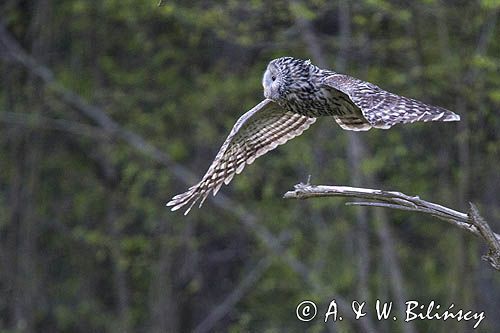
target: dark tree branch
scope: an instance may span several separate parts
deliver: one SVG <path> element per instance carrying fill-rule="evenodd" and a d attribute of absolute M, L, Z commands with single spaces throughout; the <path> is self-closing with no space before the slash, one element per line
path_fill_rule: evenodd
<path fill-rule="evenodd" d="M 303 41 L 312 57 L 313 61 L 321 67 L 328 68 L 328 63 L 323 48 L 311 21 L 303 15 L 303 8 L 307 6 L 301 0 L 294 0 L 290 2 L 290 9 L 295 21 L 295 24 L 299 31 Z M 348 48 L 350 37 L 350 31 L 349 8 L 347 1 L 342 0 L 339 4 L 340 8 L 339 14 L 340 28 L 340 51 L 337 60 L 341 70 L 343 70 L 346 64 L 346 55 Z M 369 268 L 369 257 L 367 254 L 367 243 L 362 241 L 366 235 L 364 226 L 365 216 L 361 212 L 360 225 L 359 237 L 360 247 L 359 258 L 361 265 L 359 265 L 361 270 L 359 274 L 360 278 L 358 285 L 361 298 L 368 299 L 368 292 L 366 279 Z M 372 332 L 376 330 L 371 318 L 367 317 L 365 320 L 357 322 L 363 331 Z M 330 321 L 327 327 L 330 332 L 336 332 L 335 328 Z M 343 302 L 339 302 L 340 308 L 349 306 Z M 317 135 L 321 135 L 321 132 L 326 128 L 320 128 Z"/>
<path fill-rule="evenodd" d="M 202 322 L 197 325 L 193 332 L 198 333 L 210 332 L 217 323 L 220 320 L 231 311 L 240 299 L 251 290 L 266 271 L 272 263 L 271 257 L 268 256 L 261 259 L 249 273 L 244 277 L 233 291 L 225 298 L 223 302 L 216 306 Z"/>
<path fill-rule="evenodd" d="M 27 113 L 21 113 L 2 111 L 0 114 L 0 122 L 8 124 L 14 124 L 31 130 L 36 129 L 62 131 L 77 135 L 84 136 L 100 140 L 107 140 L 111 138 L 109 134 L 101 129 L 101 128 L 74 121 L 63 119 L 57 119 L 43 116 L 33 113 L 25 114 Z"/>
<path fill-rule="evenodd" d="M 296 184 L 294 190 L 285 193 L 284 198 L 293 199 L 305 199 L 317 197 L 327 197 L 332 196 L 349 197 L 362 199 L 370 201 L 356 202 L 350 202 L 349 205 L 372 206 L 396 209 L 423 213 L 428 214 L 445 221 L 478 237 L 484 240 L 489 247 L 489 251 L 487 255 L 483 256 L 484 260 L 490 263 L 491 266 L 500 271 L 500 235 L 493 232 L 488 224 L 479 214 L 475 206 L 471 204 L 470 213 L 466 214 L 441 205 L 426 201 L 421 199 L 417 196 L 410 196 L 399 192 L 374 189 L 360 188 L 344 186 L 333 186 L 302 184 Z"/>

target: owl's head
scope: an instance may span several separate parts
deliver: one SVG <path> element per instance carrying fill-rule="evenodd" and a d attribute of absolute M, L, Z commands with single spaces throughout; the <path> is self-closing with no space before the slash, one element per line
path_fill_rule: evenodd
<path fill-rule="evenodd" d="M 307 82 L 309 79 L 311 64 L 310 60 L 303 60 L 290 57 L 283 57 L 272 60 L 268 65 L 263 77 L 262 82 L 265 97 L 277 102 L 286 98 L 288 94 L 296 85 L 300 85 L 301 82 Z"/>

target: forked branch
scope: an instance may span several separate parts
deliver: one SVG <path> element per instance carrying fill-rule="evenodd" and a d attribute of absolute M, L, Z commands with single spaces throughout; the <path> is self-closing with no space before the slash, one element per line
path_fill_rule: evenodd
<path fill-rule="evenodd" d="M 382 207 L 423 213 L 428 214 L 445 221 L 482 239 L 489 247 L 488 253 L 481 258 L 488 262 L 494 268 L 500 271 L 500 235 L 493 232 L 488 224 L 480 215 L 476 207 L 471 203 L 467 214 L 430 202 L 421 199 L 417 196 L 410 196 L 400 192 L 342 186 L 331 186 L 303 184 L 301 183 L 296 185 L 294 190 L 285 193 L 284 198 L 291 199 L 306 199 L 310 198 L 335 196 L 356 198 L 369 201 L 360 201 L 348 202 L 347 205 L 369 206 Z"/>

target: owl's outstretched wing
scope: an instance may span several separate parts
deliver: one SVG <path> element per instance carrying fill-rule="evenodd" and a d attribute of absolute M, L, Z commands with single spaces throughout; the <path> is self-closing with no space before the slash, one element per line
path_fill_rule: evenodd
<path fill-rule="evenodd" d="M 201 206 L 208 195 L 212 190 L 214 196 L 223 184 L 229 184 L 235 174 L 239 174 L 247 164 L 251 164 L 255 159 L 291 139 L 299 135 L 311 125 L 316 119 L 286 111 L 273 101 L 265 99 L 238 119 L 202 180 L 197 184 L 191 187 L 185 192 L 175 196 L 166 205 L 171 206 L 173 211 L 190 204 L 184 214 L 186 215 L 197 201 L 201 199 L 199 206 Z"/>
<path fill-rule="evenodd" d="M 398 123 L 411 123 L 419 121 L 427 122 L 430 121 L 460 121 L 460 116 L 444 108 L 428 105 L 416 100 L 391 93 L 384 90 L 373 84 L 342 74 L 334 74 L 323 79 L 323 84 L 337 90 L 347 97 L 356 107 L 360 109 L 365 120 L 372 126 L 378 128 L 387 129 Z M 356 119 L 351 114 L 345 120 L 357 123 L 363 123 L 363 119 Z M 341 126 L 343 125 L 336 119 Z"/>

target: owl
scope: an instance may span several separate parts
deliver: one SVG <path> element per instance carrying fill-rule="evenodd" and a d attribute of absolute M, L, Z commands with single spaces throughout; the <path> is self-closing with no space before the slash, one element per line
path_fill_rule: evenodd
<path fill-rule="evenodd" d="M 429 105 L 413 99 L 390 93 L 371 83 L 315 66 L 308 60 L 303 60 L 290 57 L 283 57 L 270 61 L 262 79 L 265 99 L 239 118 L 226 139 L 201 181 L 183 193 L 175 196 L 167 204 L 173 211 L 187 205 L 185 215 L 189 213 L 194 204 L 199 201 L 200 208 L 210 192 L 215 196 L 223 184 L 227 184 L 249 164 L 253 163 L 255 159 L 291 139 L 300 135 L 314 123 L 318 117 L 331 116 L 342 129 L 354 131 L 366 131 L 372 128 L 388 129 L 397 124 L 434 121 L 460 121 L 459 115 L 443 108 Z"/>

